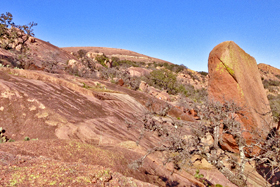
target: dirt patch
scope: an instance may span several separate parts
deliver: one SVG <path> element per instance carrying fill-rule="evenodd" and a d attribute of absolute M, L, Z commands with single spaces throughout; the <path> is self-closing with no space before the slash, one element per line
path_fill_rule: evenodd
<path fill-rule="evenodd" d="M 118 182 L 126 182 L 130 180 L 137 182 L 141 185 L 138 180 L 161 186 L 168 186 L 168 184 L 178 184 L 175 186 L 180 186 L 192 183 L 185 178 L 175 174 L 171 176 L 169 171 L 156 165 L 152 160 L 147 159 L 143 167 L 138 170 L 134 170 L 129 167 L 133 160 L 140 158 L 141 154 L 118 146 L 97 146 L 88 144 L 73 140 L 37 140 L 39 141 L 19 142 L 0 144 L 0 154 L 1 156 L 0 165 L 3 169 L 0 170 L 1 182 L 5 185 L 9 184 L 20 185 L 43 186 L 53 184 L 70 184 L 74 186 L 79 185 L 85 186 L 93 183 L 104 182 L 107 174 L 106 182 L 115 184 L 113 179 L 118 178 L 123 179 Z"/>

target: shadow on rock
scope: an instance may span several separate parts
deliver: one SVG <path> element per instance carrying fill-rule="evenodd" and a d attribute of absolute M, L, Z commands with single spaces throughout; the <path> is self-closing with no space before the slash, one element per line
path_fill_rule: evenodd
<path fill-rule="evenodd" d="M 276 169 L 269 166 L 270 165 L 263 164 L 256 167 L 258 173 L 265 179 L 274 187 L 280 187 L 280 172 L 279 170 L 277 171 L 273 171 Z"/>

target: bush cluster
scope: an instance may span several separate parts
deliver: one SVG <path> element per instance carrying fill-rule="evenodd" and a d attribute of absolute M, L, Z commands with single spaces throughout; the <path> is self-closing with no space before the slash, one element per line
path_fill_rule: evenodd
<path fill-rule="evenodd" d="M 184 92 L 180 92 L 182 93 L 187 97 L 188 97 L 195 102 L 202 103 L 206 101 L 207 99 L 208 93 L 206 89 L 204 88 L 199 89 L 195 89 L 193 85 L 187 84 L 184 85 L 186 91 Z"/>
<path fill-rule="evenodd" d="M 81 49 L 77 51 L 77 56 L 80 58 L 85 58 L 87 53 L 87 51 L 83 49 Z"/>
<path fill-rule="evenodd" d="M 153 66 L 156 68 L 157 67 L 163 67 L 175 73 L 177 73 L 181 72 L 186 69 L 188 69 L 187 67 L 182 64 L 181 65 L 166 63 L 168 62 L 163 63 L 159 63 L 153 62 Z"/>
<path fill-rule="evenodd" d="M 163 164 L 172 163 L 174 170 L 186 170 L 196 162 L 199 162 L 204 159 L 218 169 L 229 181 L 238 186 L 247 186 L 247 180 L 248 174 L 245 169 L 246 163 L 255 163 L 259 173 L 267 180 L 267 185 L 270 186 L 269 183 L 276 186 L 275 175 L 279 171 L 280 163 L 279 149 L 280 151 L 280 139 L 276 129 L 271 127 L 266 139 L 263 139 L 261 133 L 257 131 L 248 131 L 243 129 L 241 124 L 237 120 L 240 116 L 244 116 L 244 109 L 229 101 L 222 104 L 222 103 L 208 101 L 202 104 L 197 104 L 195 108 L 198 113 L 199 121 L 194 123 L 176 119 L 169 116 L 164 115 L 160 118 L 154 116 L 153 112 L 145 114 L 142 118 L 138 117 L 136 122 L 127 122 L 130 129 L 137 123 L 143 124 L 138 142 L 144 137 L 145 133 L 149 133 L 149 137 L 153 134 L 159 138 L 159 144 L 151 149 L 141 158 L 135 161 L 131 166 L 137 168 L 142 165 L 145 158 L 149 155 L 156 152 L 162 153 L 163 159 Z M 231 135 L 236 142 L 239 152 L 234 154 L 227 150 L 222 149 L 220 145 L 224 144 L 224 139 L 221 134 Z M 244 132 L 254 134 L 254 142 L 246 144 L 246 140 L 243 135 Z M 253 155 L 251 151 L 257 147 L 253 146 L 257 146 L 260 151 L 258 155 Z M 209 181 L 202 182 L 207 186 L 213 186 L 215 185 Z M 195 177 L 199 179 L 204 177 L 196 171 Z M 191 129 L 191 133 L 185 129 Z M 247 158 L 245 155 L 251 155 Z M 194 160 L 195 155 L 197 159 Z M 216 186 L 222 186 L 218 184 Z"/>
<path fill-rule="evenodd" d="M 141 67 L 145 65 L 145 62 L 139 62 L 127 60 L 119 60 L 118 58 L 114 57 L 112 57 L 112 66 L 115 67 L 122 67 L 126 68 L 131 67 Z"/>
<path fill-rule="evenodd" d="M 273 80 L 269 79 L 270 80 L 263 80 L 263 84 L 265 89 L 269 89 L 269 87 L 274 86 L 280 86 L 280 81 Z"/>
<path fill-rule="evenodd" d="M 195 102 L 201 102 L 205 101 L 207 94 L 207 90 L 203 88 L 201 89 L 195 89 L 193 85 L 188 84 L 184 84 L 180 83 L 177 79 L 177 74 L 174 73 L 166 69 L 161 69 L 159 70 L 155 70 L 150 73 L 151 74 L 144 77 L 143 76 L 143 80 L 149 85 L 162 90 L 166 90 L 170 94 L 176 94 L 180 93 L 191 99 Z"/>
<path fill-rule="evenodd" d="M 109 59 L 106 55 L 102 54 L 104 55 L 97 55 L 95 58 L 95 60 L 99 62 L 102 66 L 107 68 L 106 62 L 110 61 L 109 60 Z"/>
<path fill-rule="evenodd" d="M 133 90 L 135 90 L 139 89 L 140 81 L 141 83 L 141 78 L 139 77 L 134 77 L 130 76 L 130 75 L 127 71 L 123 71 L 116 69 L 118 68 L 112 67 L 114 68 L 107 68 L 109 69 L 104 68 L 100 70 L 101 76 L 101 78 L 107 80 L 111 80 L 113 83 L 115 78 L 120 79 L 122 79 L 124 81 L 124 85 L 128 87 Z M 114 82 L 117 83 L 119 82 Z"/>
<path fill-rule="evenodd" d="M 197 72 L 203 76 L 207 76 L 208 74 L 208 72 L 200 71 Z"/>
<path fill-rule="evenodd" d="M 276 95 L 276 96 L 269 94 L 267 97 L 270 103 L 271 111 L 272 109 L 272 114 L 274 118 L 275 122 L 276 120 L 277 122 L 280 117 L 280 95 Z"/>
<path fill-rule="evenodd" d="M 150 73 L 150 75 L 146 76 L 144 79 L 148 84 L 156 88 L 166 90 L 170 94 L 177 94 L 179 90 L 179 86 L 177 82 L 177 75 L 172 72 L 166 69 L 161 69 L 159 70 L 155 70 Z"/>

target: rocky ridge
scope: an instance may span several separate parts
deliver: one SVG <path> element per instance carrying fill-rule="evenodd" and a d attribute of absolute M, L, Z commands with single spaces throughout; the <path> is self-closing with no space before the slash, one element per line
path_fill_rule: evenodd
<path fill-rule="evenodd" d="M 74 53 L 80 50 L 84 50 L 87 51 L 87 56 L 91 58 L 93 58 L 98 55 L 104 55 L 104 54 L 110 58 L 115 57 L 116 57 L 122 60 L 129 60 L 139 62 L 151 63 L 155 62 L 160 63 L 166 63 L 164 62 L 171 63 L 160 59 L 159 59 L 147 56 L 147 55 L 140 54 L 129 50 L 112 48 L 102 47 L 63 47 L 62 49 L 66 51 Z"/>
<path fill-rule="evenodd" d="M 141 141 L 140 147 L 134 143 L 138 140 L 140 127 L 128 130 L 127 121 L 136 121 L 150 110 L 147 106 L 147 101 L 153 101 L 153 111 L 159 111 L 165 107 L 167 102 L 171 107 L 168 115 L 180 120 L 195 121 L 194 111 L 189 111 L 178 103 L 178 97 L 169 94 L 165 91 L 152 86 L 136 91 L 125 85 L 121 86 L 112 81 L 118 82 L 120 78 L 114 79 L 107 77 L 102 79 L 99 72 L 105 67 L 93 59 L 93 53 L 102 53 L 111 58 L 113 54 L 99 51 L 94 51 L 88 55 L 93 61 L 85 61 L 86 57 L 78 57 L 73 54 L 82 48 L 75 48 L 72 54 L 65 49 L 62 50 L 46 42 L 37 39 L 30 43 L 30 52 L 24 62 L 18 62 L 17 56 L 12 52 L 0 49 L 1 65 L 13 67 L 20 63 L 24 69 L 0 68 L 0 124 L 6 131 L 6 135 L 16 141 L 0 145 L 0 153 L 2 158 L 0 166 L 6 170 L 0 170 L 0 184 L 5 186 L 14 184 L 19 185 L 42 186 L 59 184 L 75 186 L 102 185 L 117 186 L 130 186 L 134 185 L 141 186 L 203 186 L 202 181 L 194 177 L 196 167 L 188 172 L 179 171 L 170 176 L 171 166 L 162 167 L 159 154 L 150 156 L 142 169 L 134 171 L 129 166 L 133 161 L 145 154 L 147 150 L 157 144 L 157 137 L 150 133 Z M 209 76 L 188 69 L 178 73 L 177 79 L 180 82 L 198 89 L 207 88 Z M 225 186 L 234 186 L 217 170 L 204 162 L 197 166 L 207 179 L 214 183 L 219 183 Z M 257 172 L 253 172 L 248 181 L 251 186 L 262 186 L 266 183 Z M 144 65 L 140 67 L 122 70 L 129 73 L 130 77 L 136 77 L 143 72 L 152 71 Z M 125 59 L 136 54 L 123 52 L 119 57 Z M 96 77 L 82 77 L 88 72 L 95 73 Z M 147 63 L 151 63 L 154 59 L 143 56 L 139 61 L 148 58 Z M 21 141 L 26 137 L 30 137 L 33 141 Z M 77 66 L 82 74 L 75 74 Z M 53 177 L 52 172 L 56 172 L 58 177 Z M 247 171 L 251 172 L 252 168 L 247 166 Z M 185 130 L 189 131 L 191 127 L 186 126 Z M 157 71 L 165 67 L 156 67 Z M 114 68 L 105 68 L 106 72 Z M 165 61 L 158 61 L 158 63 L 165 63 Z"/>

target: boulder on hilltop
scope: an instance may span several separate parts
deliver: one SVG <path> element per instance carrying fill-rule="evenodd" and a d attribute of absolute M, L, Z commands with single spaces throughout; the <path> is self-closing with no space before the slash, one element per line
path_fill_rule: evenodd
<path fill-rule="evenodd" d="M 242 114 L 238 115 L 242 126 L 247 132 L 242 133 L 245 139 L 247 144 L 252 144 L 254 138 L 257 138 L 255 134 L 248 132 L 258 132 L 261 138 L 265 138 L 269 132 L 269 128 L 271 116 L 262 114 L 270 114 L 269 102 L 266 95 L 261 79 L 256 60 L 242 49 L 235 43 L 232 41 L 226 41 L 218 45 L 210 52 L 208 61 L 209 81 L 208 89 L 209 99 L 213 101 L 217 101 L 223 103 L 227 101 L 233 101 L 238 106 L 242 108 Z M 222 147 L 233 152 L 239 152 L 238 148 L 233 138 L 229 134 L 224 134 Z"/>

